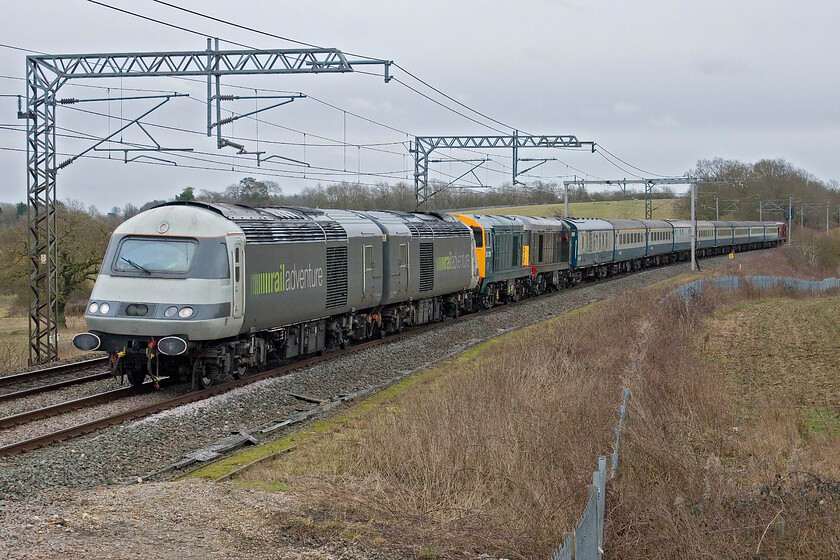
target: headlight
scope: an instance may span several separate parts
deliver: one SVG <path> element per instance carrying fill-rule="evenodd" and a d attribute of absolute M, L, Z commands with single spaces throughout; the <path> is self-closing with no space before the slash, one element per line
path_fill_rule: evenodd
<path fill-rule="evenodd" d="M 100 314 L 106 314 L 108 313 L 110 309 L 110 305 L 107 303 L 103 303 L 99 306 L 99 310 Z"/>
<path fill-rule="evenodd" d="M 180 355 L 186 352 L 187 348 L 187 344 L 186 341 L 178 337 L 173 336 L 169 336 L 158 341 L 158 348 L 162 354 L 173 356 Z"/>
<path fill-rule="evenodd" d="M 97 302 L 92 302 L 89 307 L 88 310 L 90 314 L 95 314 L 99 310 L 99 306 Z"/>
<path fill-rule="evenodd" d="M 80 350 L 87 351 L 95 350 L 100 347 L 101 342 L 100 338 L 94 334 L 86 332 L 87 333 L 80 333 L 74 336 L 73 341 L 73 346 Z"/>
<path fill-rule="evenodd" d="M 194 310 L 190 307 L 182 307 L 178 313 L 179 317 L 184 318 L 186 318 L 185 319 L 190 317 L 194 314 Z"/>
<path fill-rule="evenodd" d="M 175 306 L 171 306 L 166 309 L 164 313 L 165 317 L 170 318 L 176 315 L 179 309 Z"/>

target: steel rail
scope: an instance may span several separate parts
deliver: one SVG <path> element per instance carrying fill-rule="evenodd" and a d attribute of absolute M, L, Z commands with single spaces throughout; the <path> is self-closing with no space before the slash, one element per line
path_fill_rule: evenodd
<path fill-rule="evenodd" d="M 106 379 L 112 377 L 111 372 L 105 372 L 77 378 L 70 379 L 47 385 L 43 385 L 22 390 L 15 392 L 0 395 L 0 402 L 14 399 L 59 389 L 75 385 Z"/>
<path fill-rule="evenodd" d="M 86 434 L 93 431 L 160 412 L 171 408 L 198 401 L 267 379 L 281 376 L 338 357 L 348 355 L 369 348 L 398 341 L 409 336 L 439 327 L 443 323 L 430 323 L 415 327 L 382 339 L 369 341 L 344 349 L 337 350 L 320 356 L 313 357 L 288 365 L 251 375 L 223 384 L 192 392 L 156 403 L 106 417 L 19 442 L 0 447 L 0 457 L 21 453 Z M 12 422 L 14 417 L 0 418 L 0 427 L 4 427 L 4 422 Z M 470 313 L 455 320 L 468 319 L 476 315 Z M 113 391 L 85 398 L 92 398 L 117 392 Z M 133 387 L 125 387 L 126 391 L 137 390 Z"/>
<path fill-rule="evenodd" d="M 16 443 L 0 447 L 0 457 L 8 456 L 28 451 L 69 439 L 130 420 L 142 418 L 168 409 L 198 401 L 267 379 L 282 376 L 297 370 L 312 366 L 324 361 L 347 355 L 383 344 L 388 344 L 416 334 L 435 329 L 445 324 L 468 320 L 490 313 L 532 302 L 538 301 L 542 298 L 538 296 L 495 306 L 480 313 L 470 313 L 446 321 L 429 323 L 413 327 L 382 339 L 369 341 L 344 349 L 340 349 L 274 369 L 247 376 L 224 384 L 189 393 L 170 399 L 47 434 Z M 579 288 L 588 287 L 653 269 L 682 263 L 678 262 L 667 265 L 653 265 L 637 271 L 625 272 L 599 279 L 580 283 L 562 290 L 563 293 Z M 124 389 L 135 389 L 133 386 Z"/>
<path fill-rule="evenodd" d="M 98 404 L 112 402 L 130 396 L 140 394 L 143 388 L 127 386 L 83 397 L 40 408 L 0 418 L 0 428 L 7 428 L 50 417 Z M 154 382 L 146 382 L 143 387 L 151 386 Z"/>
<path fill-rule="evenodd" d="M 90 359 L 51 367 L 28 371 L 7 376 L 0 377 L 0 386 L 4 386 L 27 381 L 51 375 L 57 375 L 70 372 L 90 366 L 93 366 L 107 363 L 109 359 L 106 355 L 105 357 Z"/>

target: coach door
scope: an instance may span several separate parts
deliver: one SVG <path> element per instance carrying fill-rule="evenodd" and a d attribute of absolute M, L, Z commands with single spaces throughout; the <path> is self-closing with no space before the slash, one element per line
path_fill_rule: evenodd
<path fill-rule="evenodd" d="M 232 260 L 233 264 L 233 319 L 242 318 L 244 305 L 244 292 L 243 288 L 244 274 L 244 252 L 242 238 L 236 238 L 234 242 L 233 256 Z"/>
<path fill-rule="evenodd" d="M 406 239 L 406 243 L 400 243 L 398 247 L 398 269 L 396 273 L 392 273 L 392 277 L 396 279 L 395 295 L 403 296 L 403 295 L 408 293 L 409 269 L 408 239 Z"/>
<path fill-rule="evenodd" d="M 375 281 L 374 277 L 375 267 L 373 259 L 373 245 L 362 245 L 362 279 L 363 283 L 362 290 L 364 303 L 369 303 L 369 300 L 373 297 L 375 288 Z"/>

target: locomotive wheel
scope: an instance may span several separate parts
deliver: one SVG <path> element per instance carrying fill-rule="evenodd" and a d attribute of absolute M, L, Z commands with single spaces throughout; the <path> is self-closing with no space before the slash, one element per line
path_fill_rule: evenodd
<path fill-rule="evenodd" d="M 196 387 L 200 389 L 207 389 L 213 384 L 213 380 L 209 377 L 202 361 L 203 360 L 196 360 L 193 365 L 193 381 Z"/>
<path fill-rule="evenodd" d="M 248 366 L 244 364 L 238 364 L 232 370 L 231 374 L 234 379 L 240 379 L 246 375 L 248 371 Z"/>

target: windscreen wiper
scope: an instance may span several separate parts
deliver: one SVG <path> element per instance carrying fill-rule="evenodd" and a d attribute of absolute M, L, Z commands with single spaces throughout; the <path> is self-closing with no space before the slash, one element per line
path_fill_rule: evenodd
<path fill-rule="evenodd" d="M 124 257 L 121 257 L 121 259 L 130 265 L 139 270 L 141 270 L 147 273 L 147 274 L 151 274 L 151 271 L 135 262 L 131 260 Z"/>

